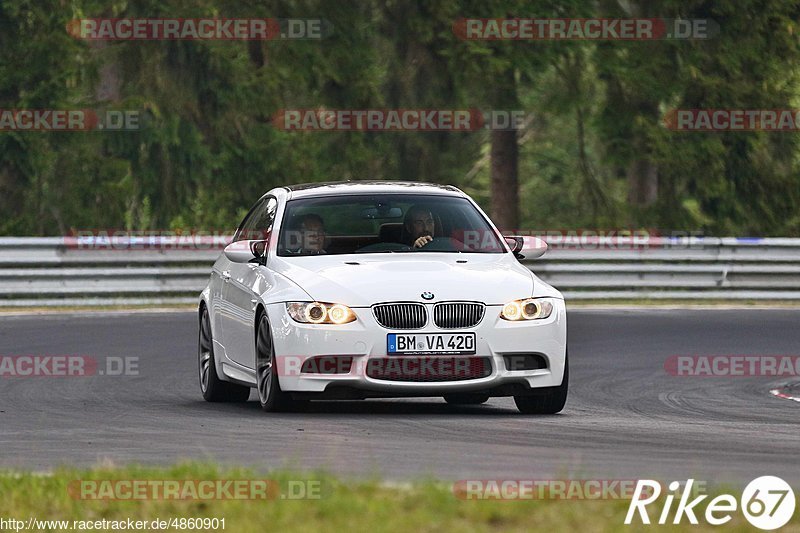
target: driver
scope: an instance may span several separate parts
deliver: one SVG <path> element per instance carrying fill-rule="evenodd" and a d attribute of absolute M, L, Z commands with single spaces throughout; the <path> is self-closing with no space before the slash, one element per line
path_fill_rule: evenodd
<path fill-rule="evenodd" d="M 407 238 L 405 244 L 415 248 L 421 248 L 433 240 L 435 232 L 435 222 L 432 212 L 427 207 L 421 206 L 413 206 L 407 211 L 404 222 L 404 232 Z"/>
<path fill-rule="evenodd" d="M 326 234 L 322 217 L 315 213 L 307 213 L 307 214 L 299 216 L 293 225 L 298 233 L 300 247 L 295 253 L 306 255 L 318 255 L 327 253 L 324 249 L 326 238 Z"/>

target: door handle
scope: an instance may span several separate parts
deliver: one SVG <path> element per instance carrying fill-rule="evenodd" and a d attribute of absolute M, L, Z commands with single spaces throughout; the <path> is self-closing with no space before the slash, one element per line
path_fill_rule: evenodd
<path fill-rule="evenodd" d="M 231 278 L 231 274 L 229 270 L 226 270 L 221 272 L 221 277 L 225 282 L 229 282 Z"/>

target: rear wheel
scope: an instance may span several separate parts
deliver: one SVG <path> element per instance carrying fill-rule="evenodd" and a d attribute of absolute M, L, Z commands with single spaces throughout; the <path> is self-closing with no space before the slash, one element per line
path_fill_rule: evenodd
<path fill-rule="evenodd" d="M 489 400 L 489 395 L 461 393 L 459 394 L 452 394 L 444 395 L 444 399 L 448 404 L 457 405 L 477 405 L 485 403 Z"/>
<path fill-rule="evenodd" d="M 208 310 L 204 307 L 201 315 L 198 346 L 198 366 L 201 391 L 205 400 L 211 402 L 243 402 L 248 400 L 251 388 L 220 380 L 216 371 L 212 334 Z"/>
<path fill-rule="evenodd" d="M 256 338 L 256 366 L 257 388 L 262 409 L 267 412 L 276 412 L 289 410 L 299 406 L 299 402 L 292 401 L 288 394 L 281 390 L 278 375 L 276 360 L 270 327 L 266 315 L 262 315 L 259 322 Z"/>
<path fill-rule="evenodd" d="M 567 399 L 568 392 L 569 372 L 568 359 L 565 355 L 565 362 L 563 379 L 561 385 L 554 387 L 550 387 L 538 389 L 533 395 L 519 396 L 514 396 L 514 401 L 520 412 L 527 414 L 555 414 L 563 410 Z"/>

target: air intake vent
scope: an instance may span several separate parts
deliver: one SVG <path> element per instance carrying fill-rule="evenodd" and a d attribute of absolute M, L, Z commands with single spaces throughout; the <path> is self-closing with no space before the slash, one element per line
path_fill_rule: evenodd
<path fill-rule="evenodd" d="M 544 356 L 539 353 L 508 353 L 503 355 L 504 362 L 507 370 L 514 371 L 543 369 L 547 368 L 547 362 Z"/>
<path fill-rule="evenodd" d="M 427 313 L 424 305 L 416 303 L 393 303 L 389 304 L 380 304 L 373 307 L 373 313 L 378 323 L 385 328 L 402 330 L 411 329 L 420 329 L 424 327 L 427 321 Z"/>
<path fill-rule="evenodd" d="M 470 328 L 479 324 L 484 316 L 484 305 L 479 303 L 458 302 L 437 303 L 434 307 L 433 315 L 436 326 L 440 328 L 447 329 Z"/>
<path fill-rule="evenodd" d="M 403 357 L 370 358 L 367 362 L 367 376 L 375 380 L 410 382 L 435 382 L 464 381 L 489 377 L 492 373 L 492 366 L 490 358 L 486 357 L 440 356 L 401 356 Z"/>

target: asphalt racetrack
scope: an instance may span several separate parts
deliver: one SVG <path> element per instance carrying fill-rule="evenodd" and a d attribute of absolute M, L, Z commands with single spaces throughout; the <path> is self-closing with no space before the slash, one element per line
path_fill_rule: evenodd
<path fill-rule="evenodd" d="M 201 399 L 196 370 L 196 315 L 188 312 L 68 314 L 0 317 L 0 355 L 86 355 L 99 359 L 138 356 L 138 376 L 44 377 L 0 377 L 0 468 L 51 469 L 62 464 L 89 466 L 103 462 L 169 464 L 183 459 L 206 460 L 258 468 L 320 468 L 349 477 L 376 476 L 397 480 L 434 476 L 446 479 L 639 479 L 683 480 L 690 478 L 741 485 L 761 475 L 778 475 L 795 486 L 800 483 L 800 403 L 772 395 L 769 390 L 799 381 L 797 377 L 675 377 L 665 370 L 665 361 L 673 355 L 800 355 L 800 309 L 750 310 L 575 310 L 569 312 L 571 388 L 566 410 L 557 416 L 520 416 L 510 398 L 493 399 L 483 406 L 458 407 L 447 405 L 441 398 L 312 403 L 306 413 L 264 414 L 254 397 L 246 404 L 208 404 Z"/>

